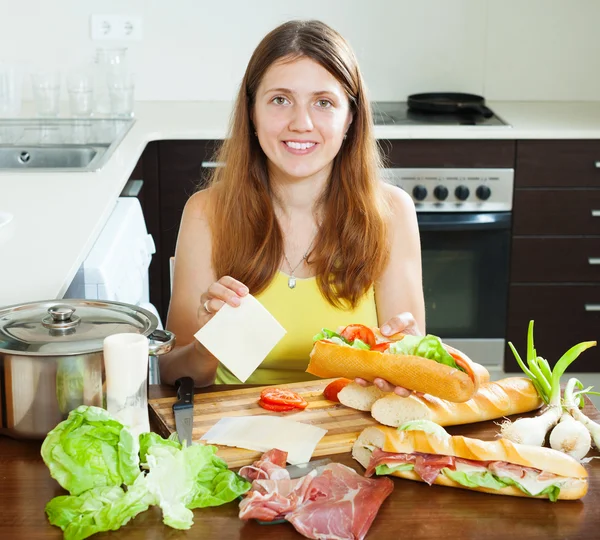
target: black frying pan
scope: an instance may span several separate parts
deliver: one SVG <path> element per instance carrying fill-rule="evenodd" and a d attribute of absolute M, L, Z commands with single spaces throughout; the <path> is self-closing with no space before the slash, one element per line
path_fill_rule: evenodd
<path fill-rule="evenodd" d="M 485 99 L 481 96 L 464 93 L 423 93 L 408 96 L 408 108 L 414 110 L 424 112 L 451 113 L 476 113 L 481 115 L 486 118 L 492 117 L 494 113 L 490 109 L 485 106 Z"/>

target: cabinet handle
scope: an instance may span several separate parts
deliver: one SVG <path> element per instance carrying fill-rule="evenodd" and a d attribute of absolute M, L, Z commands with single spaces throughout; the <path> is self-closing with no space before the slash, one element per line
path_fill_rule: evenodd
<path fill-rule="evenodd" d="M 588 259 L 588 263 L 591 265 L 600 265 L 600 257 L 589 257 Z"/>
<path fill-rule="evenodd" d="M 600 311 L 600 304 L 585 304 L 585 311 L 591 312 L 593 311 L 595 312 Z"/>
<path fill-rule="evenodd" d="M 595 168 L 596 168 L 600 169 L 600 161 L 596 161 L 595 164 Z"/>
<path fill-rule="evenodd" d="M 600 210 L 593 210 L 591 211 L 592 217 L 600 217 Z"/>
<path fill-rule="evenodd" d="M 204 161 L 203 161 L 201 165 L 204 168 L 213 168 L 224 167 L 226 163 L 222 162 Z"/>

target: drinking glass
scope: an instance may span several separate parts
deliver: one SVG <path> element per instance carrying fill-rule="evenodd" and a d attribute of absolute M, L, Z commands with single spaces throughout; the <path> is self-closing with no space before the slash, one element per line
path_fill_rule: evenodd
<path fill-rule="evenodd" d="M 60 74 L 57 72 L 44 71 L 42 72 L 36 72 L 32 74 L 32 80 L 33 94 L 36 110 L 39 117 L 57 117 L 59 113 L 60 97 Z"/>
<path fill-rule="evenodd" d="M 93 75 L 88 70 L 73 71 L 67 78 L 67 87 L 69 98 L 70 111 L 72 116 L 81 118 L 90 117 L 93 112 Z"/>
<path fill-rule="evenodd" d="M 16 117 L 20 115 L 22 96 L 21 90 L 22 74 L 16 66 L 0 62 L 0 117 Z"/>

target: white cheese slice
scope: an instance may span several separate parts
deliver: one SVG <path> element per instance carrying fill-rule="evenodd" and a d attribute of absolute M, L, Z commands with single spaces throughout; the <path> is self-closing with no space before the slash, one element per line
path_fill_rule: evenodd
<path fill-rule="evenodd" d="M 517 482 L 522 486 L 533 496 L 537 495 L 548 487 L 556 484 L 561 485 L 567 480 L 566 478 L 562 479 L 557 477 L 541 481 L 537 480 L 539 473 L 533 472 L 527 472 L 524 478 L 522 478 L 518 475 L 511 472 L 503 472 L 497 476 L 500 477 L 507 477 L 512 479 Z"/>
<path fill-rule="evenodd" d="M 241 381 L 245 382 L 284 335 L 286 331 L 261 303 L 251 295 L 241 298 L 241 306 L 235 307 L 226 304 L 193 336 L 205 347 Z"/>
<path fill-rule="evenodd" d="M 264 452 L 275 448 L 288 452 L 287 461 L 291 464 L 301 464 L 309 461 L 317 444 L 328 430 L 279 417 L 264 415 L 259 416 L 227 417 L 221 419 L 201 438 L 208 443 L 242 448 Z"/>
<path fill-rule="evenodd" d="M 475 466 L 465 463 L 456 461 L 455 466 L 457 471 L 467 473 L 484 473 L 488 471 L 487 467 L 481 466 Z"/>

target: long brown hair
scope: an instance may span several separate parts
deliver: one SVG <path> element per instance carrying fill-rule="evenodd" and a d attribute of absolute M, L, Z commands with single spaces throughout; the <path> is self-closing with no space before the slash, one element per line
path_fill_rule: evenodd
<path fill-rule="evenodd" d="M 317 282 L 322 294 L 332 305 L 343 308 L 354 307 L 382 272 L 388 257 L 386 217 L 388 208 L 378 177 L 380 157 L 374 136 L 370 105 L 365 94 L 365 88 L 354 53 L 342 36 L 321 21 L 288 21 L 265 36 L 252 55 L 243 78 L 233 113 L 230 134 L 214 158 L 227 166 L 215 170 L 210 180 L 209 219 L 212 235 L 212 264 L 217 276 L 230 275 L 247 285 L 253 295 L 264 290 L 278 271 L 283 255 L 283 235 L 274 211 L 266 157 L 255 135 L 251 117 L 258 87 L 268 68 L 276 61 L 307 57 L 320 64 L 340 82 L 349 99 L 353 120 L 340 150 L 334 161 L 330 179 L 320 202 L 323 213 L 323 220 L 307 262 L 316 270 Z"/>

